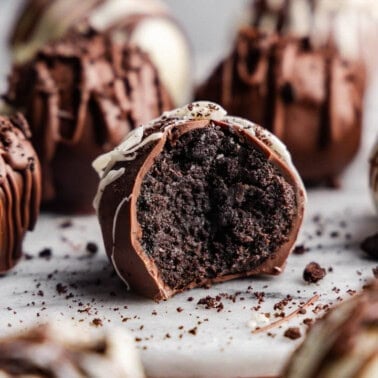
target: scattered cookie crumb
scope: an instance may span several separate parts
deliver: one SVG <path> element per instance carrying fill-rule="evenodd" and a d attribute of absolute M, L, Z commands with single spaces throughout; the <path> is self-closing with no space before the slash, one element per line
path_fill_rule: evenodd
<path fill-rule="evenodd" d="M 299 245 L 295 247 L 293 251 L 293 254 L 297 255 L 301 255 L 305 253 L 306 251 L 306 249 L 304 245 Z"/>
<path fill-rule="evenodd" d="M 301 333 L 299 327 L 290 327 L 284 332 L 284 336 L 287 338 L 292 339 L 290 340 L 295 340 L 301 337 Z"/>
<path fill-rule="evenodd" d="M 97 327 L 99 327 L 103 325 L 103 324 L 102 320 L 98 318 L 94 318 L 92 321 L 92 324 Z"/>
<path fill-rule="evenodd" d="M 92 242 L 88 242 L 86 246 L 86 250 L 91 254 L 96 254 L 98 251 L 98 245 L 96 243 Z"/>
<path fill-rule="evenodd" d="M 324 278 L 326 274 L 326 270 L 319 265 L 319 264 L 315 262 L 311 262 L 306 266 L 304 271 L 303 274 L 303 279 L 307 282 L 311 283 L 315 283 Z"/>

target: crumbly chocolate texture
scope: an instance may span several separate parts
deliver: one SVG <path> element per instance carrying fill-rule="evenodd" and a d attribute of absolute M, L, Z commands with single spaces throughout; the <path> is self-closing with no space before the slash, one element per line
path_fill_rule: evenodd
<path fill-rule="evenodd" d="M 115 147 L 132 128 L 159 115 L 162 111 L 171 107 L 171 101 L 159 78 L 156 69 L 146 54 L 134 47 L 127 47 L 116 44 L 104 36 L 94 34 L 78 37 L 74 35 L 58 42 L 45 46 L 33 61 L 25 65 L 14 67 L 9 83 L 9 89 L 5 100 L 14 108 L 24 110 L 33 134 L 32 140 L 40 158 L 43 171 L 43 203 L 46 208 L 68 213 L 91 212 L 97 179 L 90 166 L 93 158 Z"/>
<path fill-rule="evenodd" d="M 233 51 L 215 70 L 197 92 L 196 99 L 207 99 L 218 102 L 232 113 L 244 117 L 264 126 L 280 138 L 287 146 L 292 155 L 294 163 L 307 184 L 323 184 L 336 185 L 336 179 L 354 157 L 359 147 L 362 124 L 362 108 L 365 83 L 365 70 L 360 62 L 343 59 L 334 46 L 320 47 L 313 47 L 307 38 L 288 37 L 273 33 L 265 34 L 252 27 L 244 27 L 238 34 Z"/>
<path fill-rule="evenodd" d="M 310 378 L 332 376 L 336 376 L 341 372 L 343 377 L 377 377 L 377 367 L 378 345 L 376 341 L 378 337 L 378 279 L 366 286 L 364 291 L 334 308 L 312 326 L 304 342 L 292 356 L 282 376 L 286 378 L 306 377 Z"/>
<path fill-rule="evenodd" d="M 27 230 L 32 230 L 36 222 L 39 211 L 41 192 L 41 175 L 39 162 L 30 140 L 30 134 L 29 127 L 25 119 L 22 115 L 18 114 L 12 117 L 0 117 L 0 200 L 1 204 L 0 219 L 0 273 L 6 272 L 15 265 L 22 255 L 22 241 Z"/>
<path fill-rule="evenodd" d="M 131 377 L 144 378 L 143 369 L 130 337 L 124 330 L 105 330 L 101 329 L 74 328 L 70 323 L 39 326 L 27 332 L 6 338 L 0 339 L 0 375 L 6 377 L 32 376 L 37 378 L 54 377 L 60 378 L 67 377 L 89 378 L 96 376 L 109 376 L 117 378 Z"/>
<path fill-rule="evenodd" d="M 304 196 L 303 188 L 293 168 L 276 155 L 271 144 L 262 137 L 256 137 L 260 129 L 256 127 L 254 135 L 231 118 L 215 119 L 208 118 L 192 119 L 183 117 L 171 118 L 164 116 L 146 128 L 140 141 L 140 148 L 131 147 L 132 155 L 113 155 L 117 158 L 110 170 L 106 166 L 100 185 L 98 195 L 98 213 L 106 249 L 119 275 L 130 284 L 133 289 L 146 296 L 159 300 L 193 287 L 255 274 L 279 274 L 294 243 L 303 216 Z M 188 105 L 192 112 L 196 115 L 195 105 Z"/>

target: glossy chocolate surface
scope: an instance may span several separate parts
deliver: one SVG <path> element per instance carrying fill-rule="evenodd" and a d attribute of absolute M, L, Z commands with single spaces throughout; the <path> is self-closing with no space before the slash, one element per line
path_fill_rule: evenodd
<path fill-rule="evenodd" d="M 18 114 L 12 117 L 0 117 L 0 236 L 0 273 L 5 272 L 14 266 L 20 258 L 22 254 L 22 242 L 26 231 L 32 230 L 36 222 L 39 211 L 41 191 L 40 175 L 41 175 L 38 159 L 30 141 L 30 133 L 28 125 L 26 121 L 22 115 Z"/>
<path fill-rule="evenodd" d="M 161 83 L 155 67 L 151 62 L 148 56 L 137 48 L 118 45 L 102 35 L 92 34 L 79 37 L 75 35 L 44 47 L 33 61 L 24 65 L 14 67 L 6 100 L 13 108 L 24 110 L 33 134 L 33 142 L 41 161 L 43 176 L 43 203 L 48 209 L 70 213 L 84 213 L 92 211 L 92 202 L 96 188 L 96 176 L 91 167 L 92 160 L 97 156 L 115 147 L 129 131 L 138 125 L 159 115 L 162 111 L 171 107 L 171 100 Z"/>

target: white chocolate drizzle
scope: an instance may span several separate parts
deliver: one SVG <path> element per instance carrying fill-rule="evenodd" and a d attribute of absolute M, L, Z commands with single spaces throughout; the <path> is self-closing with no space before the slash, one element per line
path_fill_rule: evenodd
<path fill-rule="evenodd" d="M 105 154 L 101 155 L 92 163 L 100 178 L 99 188 L 94 201 L 94 206 L 97 212 L 101 201 L 102 194 L 108 185 L 123 175 L 119 170 L 113 170 L 113 168 L 118 162 L 135 160 L 139 149 L 148 144 L 160 140 L 168 128 L 177 127 L 190 121 L 203 120 L 209 120 L 225 122 L 231 126 L 235 125 L 243 129 L 252 136 L 258 139 L 277 154 L 292 170 L 297 179 L 301 182 L 300 176 L 292 163 L 290 154 L 283 143 L 274 135 L 267 130 L 251 122 L 241 118 L 228 116 L 226 111 L 219 105 L 211 102 L 199 101 L 171 111 L 165 112 L 158 118 L 153 120 L 146 125 L 143 125 L 130 132 L 122 143 L 113 150 Z M 158 130 L 144 137 L 145 132 L 152 128 Z"/>
<path fill-rule="evenodd" d="M 268 0 L 267 4 L 270 10 L 263 15 L 259 22 L 259 28 L 270 33 L 276 29 L 278 17 L 282 8 L 288 6 L 288 20 L 284 28 L 284 32 L 301 37 L 305 37 L 309 36 L 314 45 L 318 47 L 323 46 L 328 44 L 332 37 L 344 57 L 351 59 L 357 59 L 361 54 L 367 54 L 366 45 L 371 46 L 377 41 L 378 23 L 378 0 L 317 0 L 313 1 L 305 0 L 291 0 L 287 2 L 283 0 Z M 369 41 L 366 41 L 366 36 L 369 36 Z"/>
<path fill-rule="evenodd" d="M 115 258 L 115 236 L 116 228 L 120 211 L 125 203 L 130 201 L 132 194 L 130 194 L 130 195 L 124 198 L 123 199 L 117 207 L 113 220 L 112 231 L 112 248 L 111 257 L 110 257 L 114 268 L 117 274 L 125 284 L 128 290 L 129 290 L 130 286 L 127 281 L 121 273 L 118 268 Z"/>

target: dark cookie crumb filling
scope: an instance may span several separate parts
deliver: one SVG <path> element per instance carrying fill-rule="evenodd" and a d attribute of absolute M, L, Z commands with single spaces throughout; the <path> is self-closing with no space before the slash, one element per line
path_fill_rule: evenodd
<path fill-rule="evenodd" d="M 296 213 L 296 196 L 293 188 L 273 164 L 269 162 L 262 152 L 230 128 L 226 128 L 212 124 L 208 127 L 188 132 L 175 141 L 167 141 L 164 149 L 154 162 L 153 166 L 144 178 L 137 206 L 137 216 L 143 232 L 141 240 L 142 247 L 158 266 L 164 282 L 174 289 L 181 289 L 191 283 L 226 275 L 247 272 L 259 266 L 283 244 L 287 241 Z"/>

